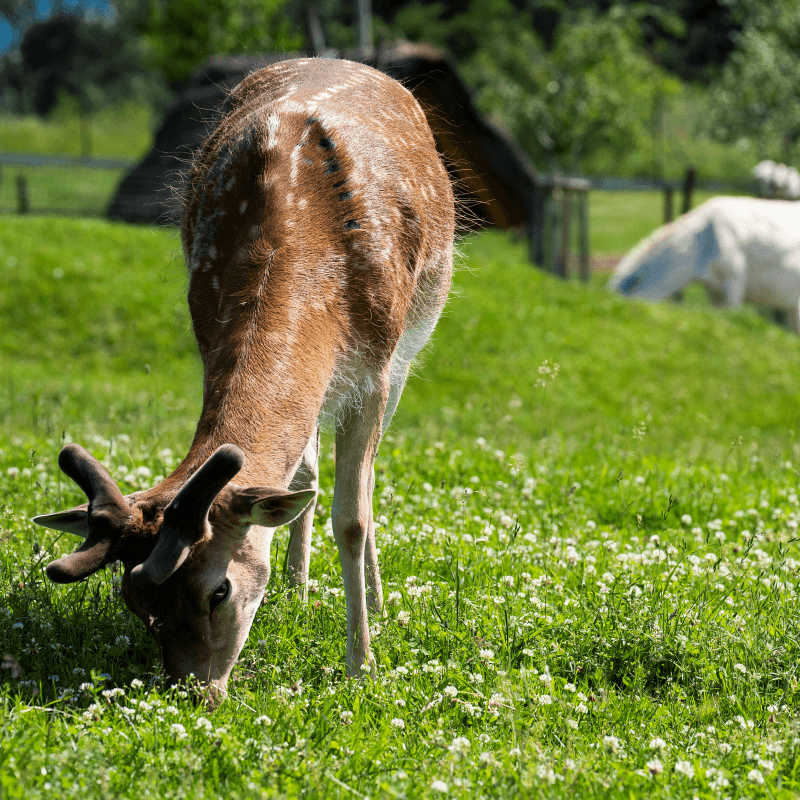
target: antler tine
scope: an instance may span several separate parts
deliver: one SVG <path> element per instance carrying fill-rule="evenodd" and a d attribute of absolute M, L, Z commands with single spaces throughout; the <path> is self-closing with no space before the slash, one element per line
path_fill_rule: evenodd
<path fill-rule="evenodd" d="M 58 583 L 70 583 L 82 580 L 105 566 L 112 558 L 112 548 L 118 543 L 123 523 L 128 521 L 132 513 L 116 483 L 102 464 L 84 448 L 73 443 L 63 447 L 57 461 L 61 470 L 81 488 L 89 500 L 88 512 L 90 523 L 86 540 L 78 550 L 48 564 L 46 571 L 49 579 Z"/>
<path fill-rule="evenodd" d="M 61 470 L 79 486 L 93 505 L 99 506 L 111 504 L 125 507 L 125 500 L 118 486 L 103 465 L 90 453 L 80 445 L 73 443 L 65 446 L 61 451 L 58 458 L 58 463 Z"/>
<path fill-rule="evenodd" d="M 245 457 L 243 451 L 235 445 L 225 444 L 217 449 L 184 485 L 164 511 L 164 519 L 156 545 L 146 561 L 131 571 L 131 580 L 140 587 L 155 587 L 167 580 L 184 562 L 193 546 L 202 536 L 205 530 L 205 521 L 210 507 L 219 493 L 242 468 Z"/>
<path fill-rule="evenodd" d="M 58 583 L 72 583 L 82 580 L 105 566 L 109 561 L 108 557 L 112 546 L 112 538 L 96 539 L 90 536 L 78 550 L 48 564 L 46 568 L 46 574 L 51 581 Z"/>
<path fill-rule="evenodd" d="M 173 517 L 180 521 L 183 528 L 187 522 L 204 520 L 213 501 L 225 485 L 242 469 L 245 459 L 244 452 L 234 444 L 224 444 L 218 448 L 186 482 L 165 510 L 165 519 Z"/>

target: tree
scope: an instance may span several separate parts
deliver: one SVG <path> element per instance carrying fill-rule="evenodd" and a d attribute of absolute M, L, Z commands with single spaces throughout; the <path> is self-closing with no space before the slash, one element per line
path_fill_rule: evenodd
<path fill-rule="evenodd" d="M 549 51 L 534 32 L 529 21 L 519 15 L 508 0 L 473 0 L 468 14 L 459 20 L 478 44 L 473 56 L 462 65 L 464 75 L 476 90 L 479 107 L 503 120 L 518 140 L 542 166 L 573 170 L 585 165 L 588 159 L 599 151 L 624 154 L 652 138 L 652 121 L 665 97 L 680 90 L 680 84 L 653 63 L 642 53 L 637 17 L 630 7 L 614 6 L 602 15 L 586 9 L 560 22 Z"/>
<path fill-rule="evenodd" d="M 184 81 L 210 56 L 220 54 L 250 53 L 257 54 L 274 51 L 301 49 L 305 41 L 287 12 L 288 0 L 121 0 L 118 4 L 123 22 L 128 29 L 142 37 L 148 63 L 159 72 L 170 85 L 175 86 Z"/>
<path fill-rule="evenodd" d="M 744 147 L 753 138 L 761 155 L 771 155 L 788 160 L 800 158 L 800 6 L 793 0 L 729 0 L 732 13 L 742 22 L 743 30 L 737 36 L 737 48 L 728 61 L 719 80 L 713 87 L 713 112 L 708 121 L 707 129 L 713 137 L 724 142 L 740 141 Z"/>

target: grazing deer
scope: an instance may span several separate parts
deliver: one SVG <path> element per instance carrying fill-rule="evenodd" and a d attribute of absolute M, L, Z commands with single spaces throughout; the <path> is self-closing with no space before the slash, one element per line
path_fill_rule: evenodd
<path fill-rule="evenodd" d="M 288 564 L 294 583 L 307 582 L 315 494 L 318 484 L 319 426 L 326 418 L 334 420 L 336 467 L 332 522 L 343 570 L 347 615 L 346 673 L 353 676 L 372 663 L 367 612 L 382 609 L 382 595 L 373 522 L 374 461 L 379 442 L 395 410 L 411 363 L 435 327 L 450 287 L 455 210 L 451 186 L 420 105 L 402 85 L 368 66 L 347 61 L 306 59 L 283 62 L 251 74 L 229 94 L 219 124 L 197 154 L 186 184 L 181 239 L 189 275 L 188 302 L 204 369 L 202 413 L 189 452 L 174 472 L 153 489 L 124 496 L 102 465 L 81 446 L 70 444 L 60 452 L 59 466 L 86 494 L 89 502 L 67 511 L 35 517 L 36 524 L 85 537 L 82 547 L 48 565 L 47 576 L 59 584 L 82 580 L 116 559 L 125 564 L 122 591 L 125 602 L 157 636 L 168 678 L 175 683 L 192 673 L 222 696 L 270 577 L 270 548 L 274 527 L 291 522 Z"/>

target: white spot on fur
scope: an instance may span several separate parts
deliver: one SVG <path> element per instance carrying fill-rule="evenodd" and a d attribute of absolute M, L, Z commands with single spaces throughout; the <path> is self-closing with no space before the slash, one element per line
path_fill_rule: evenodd
<path fill-rule="evenodd" d="M 268 135 L 267 148 L 270 149 L 274 148 L 277 144 L 277 134 L 280 122 L 280 117 L 276 114 L 270 114 L 267 118 L 267 131 Z"/>
<path fill-rule="evenodd" d="M 307 199 L 305 198 L 301 198 L 298 203 L 298 207 L 301 209 L 305 209 L 307 205 Z"/>

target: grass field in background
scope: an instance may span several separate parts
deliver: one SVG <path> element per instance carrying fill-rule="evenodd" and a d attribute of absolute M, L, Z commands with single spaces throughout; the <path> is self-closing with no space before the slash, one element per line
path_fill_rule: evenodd
<path fill-rule="evenodd" d="M 0 114 L 0 152 L 104 157 L 138 159 L 150 149 L 155 125 L 159 122 L 156 111 L 146 104 L 133 102 L 109 107 L 87 116 L 83 124 L 84 131 L 88 131 L 89 153 L 82 153 L 81 144 L 86 134 L 82 131 L 81 119 L 66 106 L 56 110 L 49 118 L 43 119 L 34 115 L 23 115 Z"/>
<path fill-rule="evenodd" d="M 10 216 L 16 208 L 15 175 L 23 173 L 28 177 L 32 209 L 60 210 L 73 216 L 81 213 L 96 216 L 103 216 L 119 182 L 124 176 L 125 170 L 92 170 L 80 167 L 49 167 L 27 168 L 9 166 L 4 169 L 0 186 L 0 215 L 4 212 Z M 590 248 L 593 257 L 620 256 L 663 223 L 663 193 L 656 191 L 595 191 L 590 192 L 589 208 Z M 695 192 L 694 205 L 698 205 L 713 196 L 710 192 Z M 577 242 L 577 233 L 573 240 L 573 249 Z"/>
<path fill-rule="evenodd" d="M 118 596 L 119 575 L 109 569 L 74 587 L 49 584 L 41 567 L 76 541 L 32 526 L 31 516 L 82 501 L 81 494 L 55 467 L 62 440 L 80 441 L 102 459 L 127 493 L 169 472 L 188 446 L 200 406 L 201 372 L 188 327 L 182 260 L 175 231 L 51 218 L 1 218 L 0 371 L 0 794 L 4 797 L 556 797 L 795 797 L 800 789 L 797 572 L 800 337 L 768 324 L 749 308 L 732 311 L 627 302 L 598 287 L 558 281 L 528 266 L 523 245 L 495 232 L 467 239 L 450 303 L 416 376 L 411 379 L 379 457 L 374 505 L 387 605 L 384 617 L 372 621 L 378 678 L 356 682 L 342 678 L 345 623 L 340 570 L 329 523 L 333 466 L 327 437 L 311 570 L 311 602 L 302 605 L 289 593 L 281 573 L 287 533 L 276 534 L 272 581 L 231 683 L 231 698 L 213 713 L 159 689 L 157 650 Z"/>

